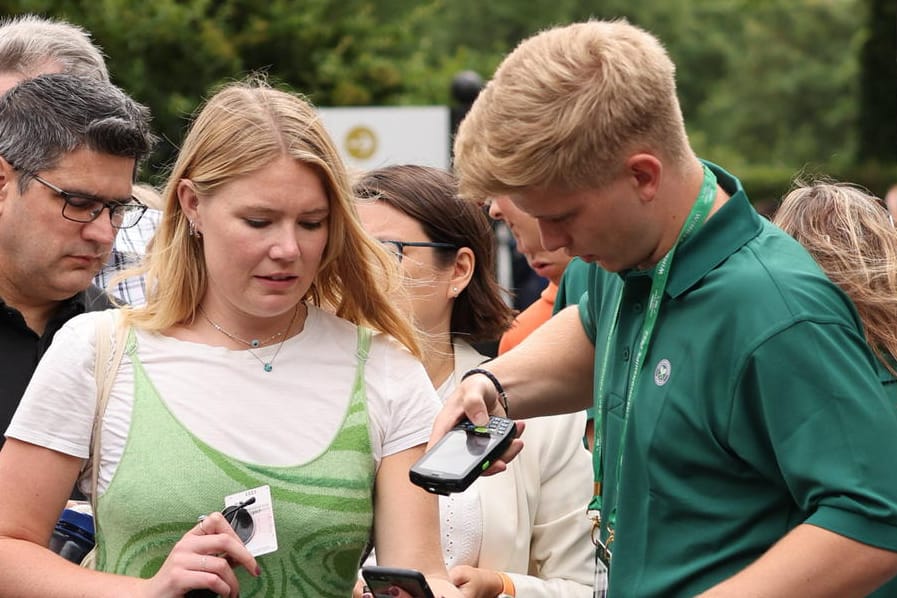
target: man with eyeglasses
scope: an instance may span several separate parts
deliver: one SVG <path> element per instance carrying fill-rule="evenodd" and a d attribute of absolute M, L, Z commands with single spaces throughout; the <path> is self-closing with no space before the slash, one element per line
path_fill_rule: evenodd
<path fill-rule="evenodd" d="M 101 50 L 92 41 L 89 33 L 79 26 L 64 21 L 26 14 L 0 20 L 0 93 L 4 93 L 26 78 L 57 72 L 73 74 L 107 82 L 111 81 Z M 161 219 L 161 210 L 149 208 L 136 225 L 122 230 L 117 234 L 109 259 L 94 279 L 94 284 L 104 290 L 108 288 L 111 295 L 122 302 L 132 305 L 142 304 L 145 299 L 145 284 L 142 276 L 132 276 L 119 280 L 110 287 L 112 280 L 118 273 L 134 266 L 142 257 Z M 151 189 L 136 186 L 134 191 L 148 200 L 153 199 L 155 194 Z"/>
<path fill-rule="evenodd" d="M 49 74 L 22 81 L 0 98 L 0 428 L 5 430 L 37 364 L 58 329 L 69 319 L 86 311 L 111 307 L 108 297 L 91 282 L 108 258 L 118 230 L 136 224 L 147 208 L 130 195 L 138 163 L 152 147 L 148 110 L 110 83 L 66 74 Z"/>

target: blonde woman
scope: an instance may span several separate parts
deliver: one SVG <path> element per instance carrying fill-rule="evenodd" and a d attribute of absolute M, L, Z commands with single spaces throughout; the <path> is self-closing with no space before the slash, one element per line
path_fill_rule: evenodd
<path fill-rule="evenodd" d="M 860 316 L 868 344 L 878 359 L 882 380 L 892 384 L 897 383 L 897 286 L 897 234 L 892 217 L 882 201 L 861 188 L 847 183 L 819 181 L 809 184 L 799 184 L 785 197 L 775 215 L 774 222 L 804 246 L 831 280 L 852 299 Z"/>
<path fill-rule="evenodd" d="M 389 297 L 399 291 L 394 261 L 357 223 L 345 169 L 315 111 L 301 98 L 257 83 L 231 84 L 214 95 L 198 115 L 184 143 L 164 193 L 164 217 L 147 259 L 147 305 L 122 310 L 118 325 L 127 327 L 126 347 L 102 420 L 101 454 L 89 455 L 96 394 L 94 371 L 98 317 L 81 316 L 61 330 L 26 393 L 0 457 L 0 593 L 4 596 L 178 596 L 204 588 L 221 595 L 346 597 L 352 593 L 358 560 L 372 532 L 383 564 L 420 569 L 440 596 L 457 596 L 439 555 L 437 500 L 409 483 L 407 469 L 422 454 L 438 401 L 419 362 L 416 336 L 408 320 L 394 308 Z M 89 491 L 81 464 L 88 458 L 100 461 L 97 508 L 99 571 L 84 571 L 43 547 L 74 481 Z M 257 494 L 254 526 L 276 550 L 253 557 L 220 512 L 227 496 Z"/>

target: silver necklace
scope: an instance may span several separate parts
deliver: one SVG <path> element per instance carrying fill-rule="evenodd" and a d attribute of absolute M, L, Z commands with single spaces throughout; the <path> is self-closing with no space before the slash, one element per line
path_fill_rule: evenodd
<path fill-rule="evenodd" d="M 273 370 L 273 363 L 278 355 L 287 339 L 287 335 L 292 327 L 299 310 L 299 306 L 297 303 L 287 327 L 283 331 L 276 333 L 270 337 L 262 341 L 254 339 L 248 341 L 231 333 L 210 319 L 201 307 L 198 308 L 199 312 L 208 323 L 215 329 L 229 338 L 242 344 L 247 345 L 249 353 L 258 361 L 263 365 L 264 371 L 269 372 Z M 259 357 L 252 349 L 260 347 L 262 343 L 267 343 L 281 336 L 282 339 L 270 360 L 266 361 Z"/>
<path fill-rule="evenodd" d="M 197 309 L 210 325 L 223 334 L 230 338 L 251 348 L 258 348 L 263 344 L 267 344 L 275 339 L 284 335 L 284 331 L 278 332 L 263 340 L 255 339 L 247 340 L 229 332 L 210 319 L 201 307 Z"/>

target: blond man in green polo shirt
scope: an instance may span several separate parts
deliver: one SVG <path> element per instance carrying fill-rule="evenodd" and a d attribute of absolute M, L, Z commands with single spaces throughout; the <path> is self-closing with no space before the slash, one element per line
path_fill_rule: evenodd
<path fill-rule="evenodd" d="M 583 301 L 555 316 L 515 349 L 485 365 L 495 376 L 470 375 L 449 400 L 434 426 L 433 441 L 465 413 L 476 422 L 484 421 L 486 411 L 502 413 L 496 395 L 504 391 L 510 417 L 522 418 L 588 408 L 587 396 L 594 396 L 596 494 L 589 509 L 598 523 L 596 556 L 610 563 L 609 596 L 866 596 L 897 574 L 897 479 L 891 462 L 897 453 L 897 411 L 876 375 L 875 364 L 851 301 L 827 279 L 802 247 L 755 212 L 737 179 L 718 166 L 699 160 L 689 146 L 675 89 L 674 66 L 657 38 L 624 22 L 591 21 L 548 30 L 525 41 L 506 58 L 461 125 L 455 144 L 455 162 L 463 195 L 476 202 L 503 193 L 538 220 L 544 248 L 565 250 L 593 264 Z M 508 450 L 506 461 L 524 447 L 525 435 Z"/>

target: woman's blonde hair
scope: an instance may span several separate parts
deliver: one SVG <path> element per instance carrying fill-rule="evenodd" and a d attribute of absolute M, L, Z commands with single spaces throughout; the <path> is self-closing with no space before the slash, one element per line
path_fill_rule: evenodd
<path fill-rule="evenodd" d="M 209 99 L 196 117 L 182 147 L 163 193 L 164 213 L 143 267 L 137 271 L 146 276 L 147 300 L 145 306 L 126 309 L 126 317 L 136 326 L 158 331 L 180 323 L 192 321 L 209 282 L 200 238 L 190 235 L 189 224 L 178 200 L 178 182 L 189 178 L 199 196 L 214 196 L 216 190 L 237 178 L 249 175 L 286 155 L 313 169 L 319 176 L 329 199 L 328 239 L 317 275 L 304 299 L 335 312 L 339 317 L 393 336 L 417 355 L 419 351 L 417 335 L 409 318 L 397 310 L 389 297 L 402 289 L 394 259 L 362 229 L 358 219 L 346 169 L 315 109 L 300 96 L 272 88 L 259 77 L 226 85 Z"/>
<path fill-rule="evenodd" d="M 461 124 L 453 148 L 462 197 L 477 201 L 531 187 L 600 188 L 616 178 L 629 151 L 653 151 L 678 164 L 692 157 L 676 92 L 674 65 L 658 39 L 625 21 L 590 21 L 546 30 L 526 40 L 506 57 Z"/>
<path fill-rule="evenodd" d="M 785 197 L 773 220 L 780 227 L 803 245 L 833 282 L 839 286 L 854 302 L 863 324 L 867 341 L 878 358 L 892 374 L 897 374 L 887 355 L 897 358 L 897 233 L 890 215 L 881 201 L 855 185 L 826 181 L 818 181 L 810 184 L 801 183 Z"/>

